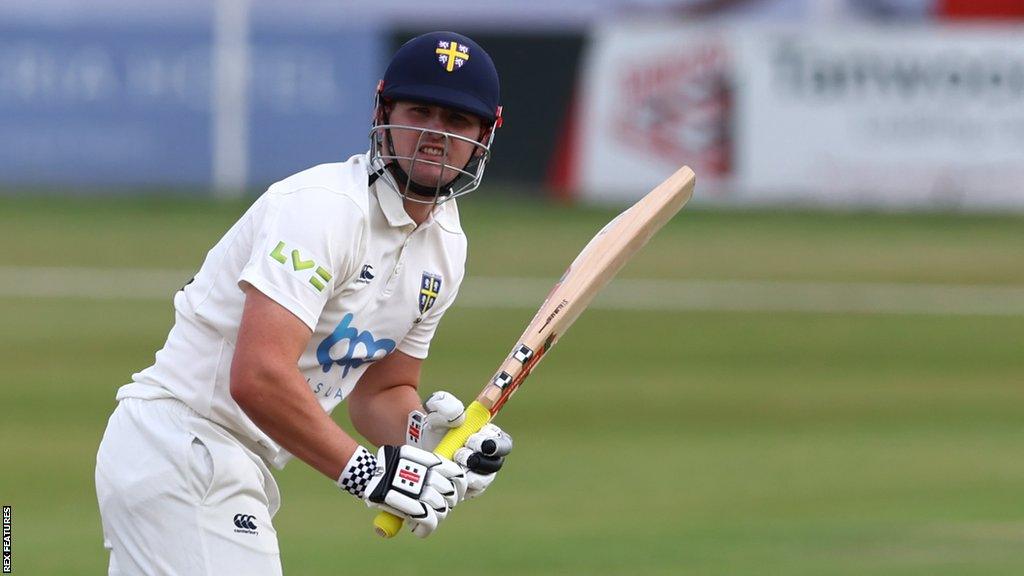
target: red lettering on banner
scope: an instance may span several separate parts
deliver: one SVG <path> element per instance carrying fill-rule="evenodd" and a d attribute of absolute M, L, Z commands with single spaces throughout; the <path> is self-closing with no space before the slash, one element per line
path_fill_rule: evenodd
<path fill-rule="evenodd" d="M 716 39 L 681 50 L 674 48 L 668 53 L 654 54 L 646 52 L 629 61 L 624 60 L 618 78 L 618 92 L 615 98 L 613 129 L 626 142 L 651 155 L 674 165 L 684 158 L 703 175 L 716 177 L 728 174 L 732 166 L 729 121 L 732 111 L 732 87 L 728 75 L 731 56 L 726 46 Z"/>

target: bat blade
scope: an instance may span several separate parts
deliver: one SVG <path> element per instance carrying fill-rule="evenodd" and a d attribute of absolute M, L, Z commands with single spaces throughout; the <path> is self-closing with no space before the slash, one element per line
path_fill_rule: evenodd
<path fill-rule="evenodd" d="M 639 250 L 645 245 L 656 232 L 681 209 L 692 196 L 695 180 L 694 172 L 685 165 L 635 204 L 612 220 L 593 237 L 569 266 L 558 283 L 554 286 L 509 355 L 476 399 L 488 409 L 492 416 L 497 413 L 547 351 L 584 311 L 596 295 Z"/>
<path fill-rule="evenodd" d="M 447 433 L 434 452 L 450 459 L 472 434 L 478 431 L 496 415 L 540 360 L 587 307 L 596 295 L 615 275 L 691 198 L 695 182 L 695 173 L 685 165 L 660 184 L 635 204 L 620 214 L 599 231 L 582 250 L 552 289 L 508 356 L 474 401 L 468 406 L 465 423 Z M 382 511 L 374 520 L 377 535 L 393 537 L 402 527 L 402 519 Z"/>

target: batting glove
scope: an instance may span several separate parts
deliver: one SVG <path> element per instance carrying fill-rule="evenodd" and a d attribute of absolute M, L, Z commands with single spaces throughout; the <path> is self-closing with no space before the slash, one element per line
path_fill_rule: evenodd
<path fill-rule="evenodd" d="M 465 420 L 465 409 L 463 403 L 454 395 L 444 391 L 439 391 L 431 394 L 423 404 L 427 413 L 416 410 L 410 412 L 408 420 L 406 444 L 418 447 L 425 450 L 432 451 L 437 447 L 443 437 L 450 429 L 460 426 Z"/>
<path fill-rule="evenodd" d="M 513 447 L 512 437 L 496 425 L 488 423 L 478 432 L 470 436 L 463 447 L 456 451 L 453 458 L 455 462 L 464 468 L 467 480 L 466 500 L 480 496 L 490 485 L 494 481 L 496 474 L 502 467 L 506 457 L 511 451 Z"/>
<path fill-rule="evenodd" d="M 346 465 L 338 482 L 339 487 L 365 501 L 368 506 L 386 511 L 405 519 L 416 536 L 423 538 L 429 536 L 446 517 L 450 509 L 466 496 L 467 482 L 463 468 L 449 460 L 412 446 L 382 446 L 375 456 L 363 447 L 359 447 Z"/>
<path fill-rule="evenodd" d="M 464 468 L 468 485 L 465 499 L 475 498 L 482 494 L 493 481 L 503 465 L 506 456 L 511 452 L 513 446 L 512 437 L 494 424 L 487 424 L 483 429 L 469 437 L 465 445 L 456 452 L 453 459 Z M 410 413 L 408 420 L 407 435 L 407 445 L 412 445 L 427 450 L 434 450 L 449 429 L 460 426 L 465 421 L 465 411 L 463 403 L 456 397 L 448 392 L 440 391 L 432 394 L 424 403 L 425 413 L 417 410 Z"/>

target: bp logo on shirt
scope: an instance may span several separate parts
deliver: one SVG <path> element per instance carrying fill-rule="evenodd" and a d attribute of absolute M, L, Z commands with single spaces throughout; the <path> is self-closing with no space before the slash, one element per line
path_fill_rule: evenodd
<path fill-rule="evenodd" d="M 396 345 L 395 341 L 384 338 L 377 340 L 370 331 L 362 331 L 351 325 L 354 315 L 350 313 L 345 315 L 334 331 L 321 342 L 317 349 L 317 359 L 325 374 L 336 364 L 343 368 L 342 378 L 346 377 L 349 370 L 382 359 L 395 349 Z M 331 352 L 336 346 L 338 350 L 345 349 L 345 354 L 339 358 L 332 357 Z M 338 346 L 344 342 L 346 346 Z"/>

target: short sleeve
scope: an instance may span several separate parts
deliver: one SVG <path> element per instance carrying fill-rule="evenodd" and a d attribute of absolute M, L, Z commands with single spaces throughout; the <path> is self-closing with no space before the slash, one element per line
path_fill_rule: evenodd
<path fill-rule="evenodd" d="M 344 281 L 359 260 L 366 217 L 357 203 L 343 194 L 325 188 L 313 187 L 285 193 L 270 192 L 269 206 L 256 226 L 252 252 L 238 279 L 239 283 L 246 282 L 294 314 L 314 331 L 319 317 L 336 284 Z"/>
<path fill-rule="evenodd" d="M 454 301 L 457 295 L 457 288 L 446 301 L 439 307 L 435 307 L 424 317 L 422 322 L 415 324 L 399 344 L 397 349 L 417 359 L 425 359 L 428 354 L 430 344 L 441 318 Z"/>

